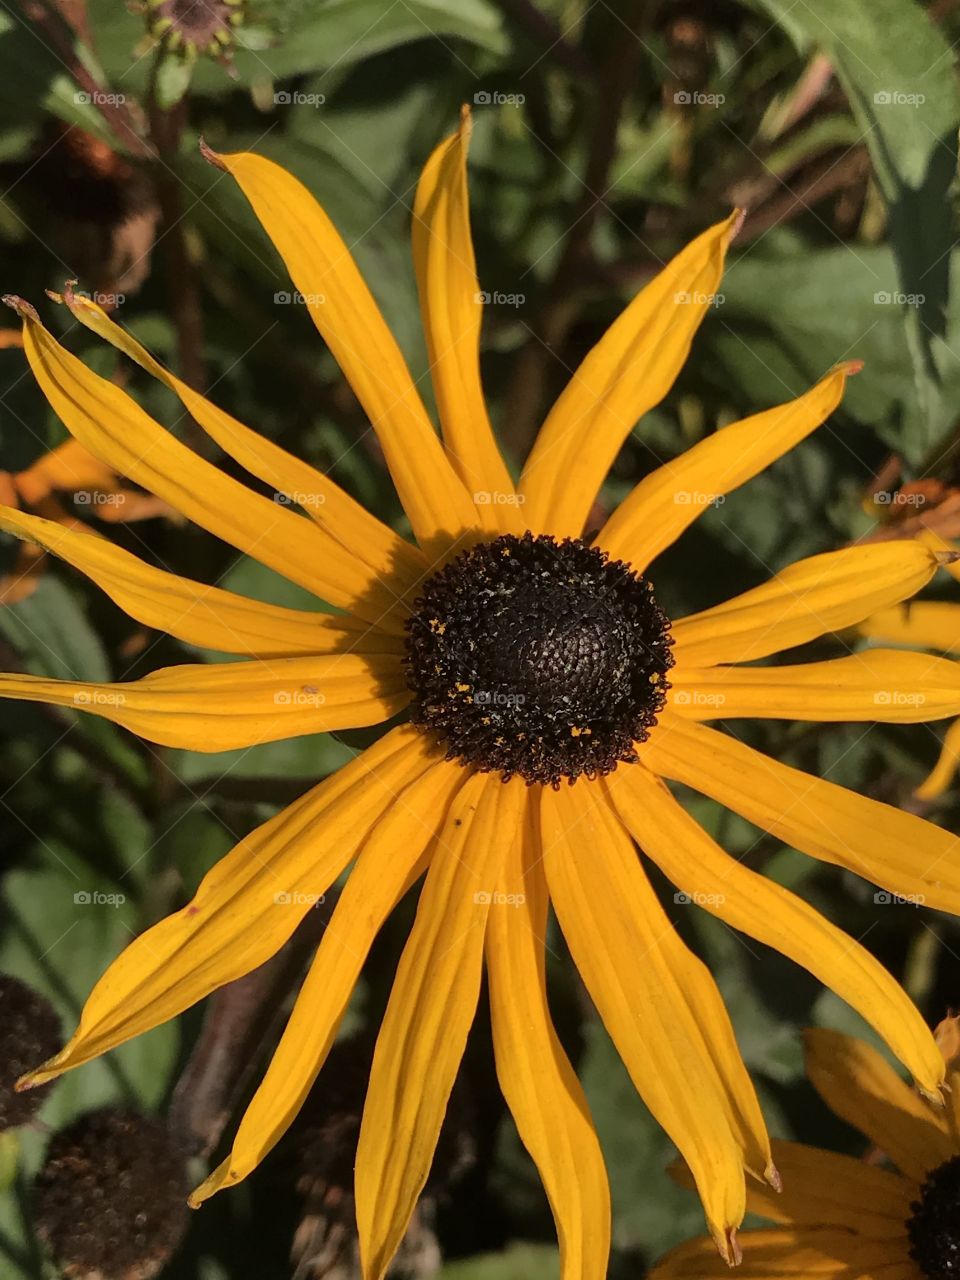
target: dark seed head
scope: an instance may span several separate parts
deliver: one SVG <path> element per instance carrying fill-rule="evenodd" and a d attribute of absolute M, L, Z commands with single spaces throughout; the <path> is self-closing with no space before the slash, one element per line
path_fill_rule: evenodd
<path fill-rule="evenodd" d="M 187 1226 L 187 1185 L 183 1159 L 160 1122 L 129 1108 L 106 1108 L 86 1114 L 53 1137 L 34 1186 L 35 1223 L 38 1236 L 45 1242 L 68 1280 L 148 1280 L 159 1273 L 181 1240 Z"/>
<path fill-rule="evenodd" d="M 960 1276 L 960 1156 L 955 1156 L 929 1173 L 921 1188 L 920 1198 L 911 1205 L 912 1213 L 906 1224 L 911 1245 L 910 1254 L 917 1264 L 922 1274 L 930 1280 L 958 1280 Z"/>
<path fill-rule="evenodd" d="M 13 1087 L 19 1078 L 58 1052 L 62 1045 L 60 1021 L 49 1000 L 16 978 L 0 973 L 0 1132 L 25 1124 L 36 1114 L 50 1090 L 50 1085 L 18 1093 Z"/>
<path fill-rule="evenodd" d="M 645 741 L 666 699 L 668 671 L 673 664 L 668 620 L 655 600 L 650 583 L 626 565 L 577 540 L 527 535 L 506 535 L 462 553 L 427 582 L 408 623 L 406 670 L 413 695 L 412 721 L 435 733 L 447 749 L 447 757 L 477 768 L 557 786 L 563 778 L 597 777 L 637 758 L 634 744 Z"/>

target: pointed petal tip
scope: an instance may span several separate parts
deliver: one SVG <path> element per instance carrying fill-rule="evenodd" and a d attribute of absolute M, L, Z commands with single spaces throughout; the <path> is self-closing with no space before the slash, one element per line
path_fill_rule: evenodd
<path fill-rule="evenodd" d="M 201 1208 L 203 1204 L 226 1186 L 237 1181 L 236 1175 L 231 1173 L 229 1157 L 219 1165 L 189 1194 L 187 1203 L 190 1208 L 195 1210 Z"/>
<path fill-rule="evenodd" d="M 957 562 L 960 558 L 960 551 L 944 550 L 942 551 L 934 551 L 933 553 L 937 563 L 943 566 L 949 565 Z"/>
<path fill-rule="evenodd" d="M 764 1179 L 768 1184 L 777 1194 L 781 1194 L 783 1190 L 783 1181 L 780 1172 L 772 1161 L 764 1171 Z"/>
<path fill-rule="evenodd" d="M 743 1256 L 737 1236 L 737 1228 L 733 1226 L 723 1227 L 722 1233 L 715 1236 L 718 1250 L 723 1261 L 731 1268 L 742 1264 Z"/>
<path fill-rule="evenodd" d="M 39 317 L 37 311 L 33 306 L 17 295 L 13 294 L 2 295 L 2 302 L 14 311 L 22 319 L 28 318 L 39 323 Z"/>
<path fill-rule="evenodd" d="M 61 1073 L 57 1070 L 47 1070 L 54 1060 L 51 1060 L 51 1064 L 44 1064 L 36 1069 L 23 1075 L 16 1080 L 14 1087 L 16 1093 L 23 1093 L 42 1086 Z"/>
<path fill-rule="evenodd" d="M 865 362 L 861 359 L 855 359 L 843 362 L 836 367 L 840 370 L 847 376 L 854 376 L 863 370 Z"/>
<path fill-rule="evenodd" d="M 726 242 L 728 246 L 735 240 L 742 228 L 747 216 L 747 209 L 744 207 L 734 207 L 727 224 L 727 229 Z"/>
<path fill-rule="evenodd" d="M 223 159 L 220 154 L 216 152 L 206 143 L 205 139 L 201 134 L 198 144 L 199 150 L 202 158 L 215 167 L 225 172 L 227 171 L 227 167 Z"/>

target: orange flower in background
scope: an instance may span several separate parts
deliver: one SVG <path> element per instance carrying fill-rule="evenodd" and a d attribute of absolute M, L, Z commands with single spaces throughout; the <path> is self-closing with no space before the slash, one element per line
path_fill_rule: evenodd
<path fill-rule="evenodd" d="M 9 508 L 28 508 L 44 518 L 74 529 L 89 531 L 84 523 L 69 512 L 62 499 L 73 500 L 98 519 L 107 523 L 127 523 L 170 513 L 170 508 L 154 496 L 125 487 L 111 468 L 97 458 L 73 438 L 42 455 L 25 470 L 17 472 L 0 471 L 0 504 Z M 0 578 L 0 605 L 10 605 L 27 598 L 36 588 L 48 554 L 43 548 L 28 542 L 21 545 L 14 568 Z M 23 336 L 18 330 L 0 331 L 0 349 L 23 346 Z"/>

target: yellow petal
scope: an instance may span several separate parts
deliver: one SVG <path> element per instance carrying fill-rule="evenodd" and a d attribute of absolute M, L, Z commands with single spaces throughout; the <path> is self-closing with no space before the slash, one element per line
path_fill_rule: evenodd
<path fill-rule="evenodd" d="M 960 650 L 960 605 L 948 602 L 911 600 L 879 611 L 860 623 L 858 630 L 863 636 L 889 643 L 940 650 L 946 653 Z"/>
<path fill-rule="evenodd" d="M 171 505 L 201 527 L 329 601 L 375 623 L 397 607 L 397 594 L 315 525 L 284 506 L 257 495 L 199 457 L 158 424 L 120 388 L 95 374 L 51 337 L 28 307 L 19 303 L 28 359 L 43 393 L 73 436 L 94 454 Z"/>
<path fill-rule="evenodd" d="M 5 507 L 0 507 L 0 530 L 41 546 L 88 576 L 129 616 L 146 626 L 160 630 L 190 644 L 223 652 L 269 657 L 339 652 L 400 653 L 403 646 L 399 636 L 389 636 L 350 616 L 288 609 L 239 596 L 226 590 L 186 579 L 149 565 L 104 538 Z"/>
<path fill-rule="evenodd" d="M 730 662 L 745 662 L 773 654 L 855 624 L 879 608 L 913 595 L 933 577 L 939 565 L 938 554 L 916 542 L 898 541 L 852 547 L 798 561 L 759 587 L 735 597 L 715 607 L 676 621 L 673 626 L 677 662 L 698 667 Z"/>
<path fill-rule="evenodd" d="M 916 1264 L 909 1259 L 906 1238 L 901 1250 L 888 1239 L 877 1240 L 832 1227 L 779 1227 L 747 1232 L 743 1238 L 744 1262 L 735 1274 L 736 1280 L 898 1280 L 917 1280 Z M 649 1273 L 649 1280 L 729 1280 L 731 1273 L 720 1264 L 706 1239 L 683 1244 L 662 1259 Z"/>
<path fill-rule="evenodd" d="M 956 1154 L 956 1145 L 948 1131 L 943 1110 L 936 1112 L 906 1084 L 876 1050 L 862 1041 L 835 1031 L 819 1028 L 805 1032 L 807 1076 L 818 1092 L 832 1110 L 883 1150 L 904 1174 L 919 1181 L 931 1170 Z"/>
<path fill-rule="evenodd" d="M 656 773 L 694 788 L 755 823 L 758 827 L 811 856 L 843 867 L 883 887 L 876 901 L 889 904 L 893 896 L 960 916 L 960 838 L 916 816 L 782 764 L 723 733 L 664 712 L 649 742 L 642 749 L 643 760 Z"/>
<path fill-rule="evenodd" d="M 313 733 L 372 725 L 390 719 L 410 698 L 400 660 L 397 656 L 339 654 L 238 662 L 192 664 L 160 669 L 137 681 L 99 684 L 26 675 L 0 674 L 0 696 L 47 703 L 97 715 L 127 728 L 144 739 L 167 746 L 214 752 Z"/>
<path fill-rule="evenodd" d="M 905 1223 L 910 1214 L 910 1204 L 917 1194 L 916 1182 L 856 1158 L 793 1142 L 775 1140 L 772 1144 L 773 1157 L 782 1179 L 782 1187 L 776 1188 L 752 1180 L 747 1182 L 747 1207 L 749 1212 L 771 1221 L 796 1226 L 838 1226 L 851 1231 L 861 1230 L 872 1238 L 895 1238 L 903 1236 Z M 677 1161 L 669 1171 L 678 1184 L 693 1190 L 693 1181 L 686 1166 Z"/>
<path fill-rule="evenodd" d="M 223 985 L 251 971 L 275 954 L 352 858 L 367 835 L 405 786 L 435 762 L 421 734 L 406 725 L 395 730 L 246 837 L 205 876 L 190 904 L 140 935 L 104 973 L 85 1005 L 78 1030 L 62 1052 L 28 1077 L 29 1086 L 39 1085 L 176 1016 Z"/>
<path fill-rule="evenodd" d="M 248 152 L 220 156 L 206 149 L 206 158 L 233 175 L 286 265 L 292 281 L 303 296 L 311 316 L 364 409 L 378 438 L 402 503 L 421 547 L 441 555 L 455 539 L 476 525 L 476 512 L 469 494 L 447 459 L 400 351 L 341 236 L 315 199 L 296 178 L 266 158 Z"/>
<path fill-rule="evenodd" d="M 929 801 L 939 798 L 950 786 L 955 778 L 960 758 L 960 721 L 956 721 L 947 731 L 944 737 L 940 755 L 934 768 L 924 781 L 916 788 L 915 796 L 922 801 Z"/>
<path fill-rule="evenodd" d="M 376 1046 L 356 1156 L 356 1206 L 364 1280 L 381 1280 L 403 1236 L 429 1172 L 446 1108 L 476 1009 L 481 984 L 484 938 L 492 893 L 499 882 L 505 847 L 519 838 L 525 786 L 519 778 L 504 784 L 497 775 L 476 775 L 467 781 L 450 807 L 422 892 L 414 925 L 403 952 Z"/>
<path fill-rule="evenodd" d="M 731 1128 L 723 1088 L 697 1020 L 693 1017 L 669 960 L 665 939 L 672 931 L 627 834 L 594 784 L 576 786 L 542 794 L 542 843 L 548 886 L 562 931 L 592 999 L 641 1097 L 682 1153 L 693 1172 L 709 1227 L 722 1256 L 730 1263 L 738 1257 L 735 1235 L 744 1213 L 745 1195 L 741 1146 Z"/>
<path fill-rule="evenodd" d="M 578 536 L 610 466 L 638 420 L 667 394 L 685 361 L 695 332 L 709 309 L 721 277 L 726 250 L 742 219 L 738 212 L 692 241 L 641 291 L 577 368 L 542 426 L 524 469 L 519 490 L 525 496 L 524 517 L 529 527 L 562 536 Z"/>
<path fill-rule="evenodd" d="M 443 761 L 415 780 L 396 796 L 389 810 L 374 827 L 363 846 L 321 940 L 317 953 L 265 1076 L 243 1118 L 230 1154 L 190 1197 L 194 1208 L 218 1191 L 247 1177 L 281 1138 L 295 1118 L 328 1055 L 372 943 L 393 908 L 422 871 L 450 801 L 466 776 L 460 767 Z"/>
<path fill-rule="evenodd" d="M 551 1205 L 560 1245 L 562 1280 L 606 1280 L 610 1245 L 610 1195 L 603 1159 L 585 1096 L 554 1029 L 547 1000 L 544 957 L 548 904 L 534 791 L 522 839 L 508 846 L 499 895 L 490 912 L 486 948 L 492 1027 L 498 1079 L 521 1138 L 537 1166 Z"/>
<path fill-rule="evenodd" d="M 413 588 L 428 567 L 424 556 L 361 506 L 326 475 L 238 421 L 162 366 L 141 344 L 112 320 L 95 302 L 67 290 L 63 299 L 78 320 L 120 350 L 176 394 L 192 417 L 229 455 L 253 475 L 274 488 L 278 501 L 301 507 L 334 541 L 378 575 L 394 577 L 397 590 Z"/>
<path fill-rule="evenodd" d="M 902 1237 L 912 1200 L 916 1198 L 916 1184 L 890 1171 L 851 1157 L 792 1142 L 774 1141 L 773 1156 L 783 1181 L 780 1193 L 762 1184 L 748 1183 L 748 1209 L 760 1216 L 797 1225 L 833 1225 L 861 1231 L 873 1239 Z"/>
<path fill-rule="evenodd" d="M 629 561 L 636 570 L 644 570 L 656 556 L 672 544 L 707 508 L 755 476 L 796 445 L 824 421 L 840 402 L 846 377 L 860 368 L 859 362 L 850 362 L 834 369 L 808 392 L 793 400 L 720 429 L 643 479 L 608 520 L 596 542 L 613 557 Z"/>
<path fill-rule="evenodd" d="M 910 723 L 925 722 L 960 714 L 960 665 L 956 661 L 908 651 L 871 649 L 845 657 L 826 661 L 776 667 L 715 667 L 698 670 L 683 667 L 671 673 L 669 701 L 678 714 L 693 720 L 763 718 L 815 721 Z"/>
<path fill-rule="evenodd" d="M 858 1011 L 881 1035 L 929 1095 L 938 1095 L 945 1076 L 943 1061 L 930 1030 L 902 988 L 869 952 L 802 900 L 728 855 L 672 796 L 664 784 L 645 768 L 619 768 L 607 785 L 620 815 L 644 852 L 651 857 L 684 895 L 730 926 L 775 949 L 802 966 Z"/>
<path fill-rule="evenodd" d="M 492 531 L 519 531 L 520 524 L 513 483 L 501 456 L 489 420 L 480 377 L 479 352 L 483 299 L 479 289 L 470 227 L 467 176 L 467 156 L 471 127 L 469 109 L 464 107 L 459 130 L 436 148 L 425 165 L 417 189 L 412 223 L 413 253 L 432 377 L 447 455 L 477 507 L 478 523 Z"/>

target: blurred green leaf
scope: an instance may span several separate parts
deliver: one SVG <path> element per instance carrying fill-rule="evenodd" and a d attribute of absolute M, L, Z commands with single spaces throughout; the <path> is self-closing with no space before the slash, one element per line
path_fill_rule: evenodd
<path fill-rule="evenodd" d="M 912 462 L 919 462 L 941 438 L 954 413 L 954 406 L 943 398 L 943 367 L 956 358 L 945 344 L 950 283 L 950 254 L 954 244 L 949 192 L 955 177 L 958 157 L 957 130 L 960 123 L 960 99 L 951 47 L 924 9 L 910 0 L 810 0 L 795 6 L 784 0 L 764 0 L 765 6 L 778 19 L 788 14 L 792 27 L 828 51 L 860 125 L 890 217 L 890 238 L 897 266 L 895 304 L 906 327 L 915 380 L 916 404 L 911 403 L 901 435 L 901 447 Z"/>

